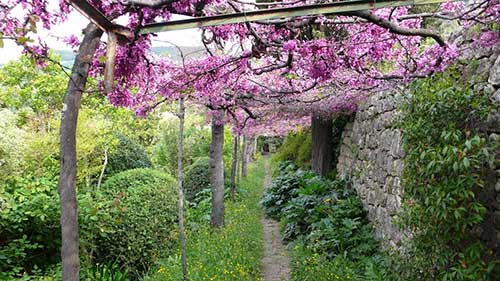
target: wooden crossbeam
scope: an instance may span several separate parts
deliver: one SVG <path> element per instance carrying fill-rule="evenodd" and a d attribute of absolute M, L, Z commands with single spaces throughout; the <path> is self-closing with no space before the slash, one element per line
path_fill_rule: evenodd
<path fill-rule="evenodd" d="M 402 0 L 398 1 L 390 0 L 352 0 L 348 1 L 344 1 L 289 7 L 263 9 L 222 15 L 210 16 L 164 22 L 145 25 L 138 33 L 145 34 L 204 27 L 215 26 L 248 22 L 262 21 L 276 19 L 288 18 L 313 15 L 336 14 L 345 13 L 362 10 L 366 10 L 379 8 L 405 6 L 422 5 L 446 2 L 448 0 Z"/>
<path fill-rule="evenodd" d="M 133 38 L 133 33 L 127 28 L 112 22 L 100 11 L 93 6 L 86 0 L 67 0 L 70 4 L 82 14 L 87 17 L 90 21 L 97 25 L 99 28 L 108 33 L 113 32 L 123 37 L 128 38 Z"/>

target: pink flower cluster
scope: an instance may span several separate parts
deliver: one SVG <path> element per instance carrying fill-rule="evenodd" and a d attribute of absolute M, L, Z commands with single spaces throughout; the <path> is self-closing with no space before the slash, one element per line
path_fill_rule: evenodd
<path fill-rule="evenodd" d="M 275 25 L 256 23 L 227 25 L 205 28 L 205 36 L 218 45 L 238 44 L 243 51 L 235 55 L 208 55 L 200 59 L 188 60 L 180 64 L 151 54 L 151 36 L 139 36 L 130 42 L 122 43 L 117 50 L 114 91 L 107 96 L 113 105 L 133 108 L 138 115 L 144 115 L 161 100 L 172 101 L 183 95 L 192 102 L 204 105 L 213 110 L 222 109 L 226 110 L 226 119 L 238 134 L 282 134 L 308 124 L 311 112 L 315 111 L 327 115 L 356 110 L 356 105 L 373 92 L 390 90 L 396 85 L 443 70 L 460 56 L 461 51 L 451 44 L 442 45 L 430 38 L 397 34 L 386 27 L 354 16 L 319 16 L 315 18 L 299 18 Z M 3 37 L 13 38 L 31 54 L 37 57 L 46 56 L 47 47 L 35 36 L 37 23 L 47 29 L 65 20 L 71 9 L 64 0 L 60 0 L 59 10 L 50 11 L 47 0 L 4 0 L 0 6 L 0 31 Z M 231 4 L 241 10 L 252 8 L 252 5 L 222 0 L 180 0 L 160 9 L 127 7 L 118 0 L 90 0 L 92 4 L 110 18 L 127 16 L 129 20 L 127 27 L 133 30 L 145 24 L 168 19 L 175 13 L 190 15 L 210 15 L 222 9 L 231 9 Z M 455 18 L 464 27 L 480 26 L 475 42 L 480 48 L 490 48 L 499 44 L 498 18 L 500 14 L 500 0 L 489 0 L 465 5 L 458 1 L 444 3 L 436 13 L 442 17 Z M 381 9 L 370 11 L 376 16 L 409 30 L 423 28 L 423 17 L 411 14 L 408 6 L 392 9 Z M 90 68 L 90 75 L 100 79 L 103 73 L 102 59 L 105 55 L 105 46 L 101 45 Z M 80 44 L 78 38 L 73 35 L 65 39 L 66 43 L 75 48 Z M 277 6 L 299 5 L 304 3 L 288 0 Z M 20 6 L 26 13 L 20 17 L 11 11 Z"/>

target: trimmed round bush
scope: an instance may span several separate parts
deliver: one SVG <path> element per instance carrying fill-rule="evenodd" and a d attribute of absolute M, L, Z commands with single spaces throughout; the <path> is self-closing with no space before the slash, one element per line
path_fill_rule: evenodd
<path fill-rule="evenodd" d="M 105 223 L 99 222 L 101 226 L 96 243 L 96 258 L 98 262 L 103 263 L 116 262 L 135 277 L 146 271 L 151 264 L 161 255 L 166 255 L 176 239 L 177 204 L 176 181 L 169 175 L 163 172 L 151 169 L 134 169 L 119 173 L 111 177 L 102 185 L 102 199 L 107 203 L 109 216 Z"/>
<path fill-rule="evenodd" d="M 108 163 L 106 170 L 106 174 L 110 176 L 126 170 L 140 168 L 152 168 L 152 163 L 148 155 L 142 146 L 125 136 L 121 134 L 117 134 L 117 138 L 119 142 L 115 150 L 110 153 Z"/>
<path fill-rule="evenodd" d="M 210 161 L 209 157 L 200 157 L 190 166 L 187 169 L 184 174 L 184 179 L 183 184 L 184 192 L 186 200 L 191 201 L 195 201 L 197 193 L 202 190 L 210 187 Z"/>

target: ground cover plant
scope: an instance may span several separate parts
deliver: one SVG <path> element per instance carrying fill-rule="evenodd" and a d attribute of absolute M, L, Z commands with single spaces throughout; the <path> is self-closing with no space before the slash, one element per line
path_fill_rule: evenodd
<path fill-rule="evenodd" d="M 259 205 L 259 199 L 262 195 L 264 174 L 263 158 L 249 167 L 248 176 L 242 180 L 239 194 L 235 201 L 229 201 L 226 206 L 227 215 L 224 228 L 218 229 L 211 229 L 207 220 L 203 218 L 203 214 L 196 212 L 187 218 L 192 222 L 187 232 L 187 252 L 189 257 L 188 264 L 188 274 L 189 280 L 246 280 L 251 281 L 260 279 L 261 261 L 263 250 L 262 226 L 260 222 L 262 212 Z M 182 275 L 179 251 L 172 255 L 163 259 L 145 280 L 158 281 L 182 280 Z"/>
<path fill-rule="evenodd" d="M 345 181 L 320 177 L 312 172 L 299 169 L 291 162 L 283 162 L 277 167 L 275 179 L 271 187 L 264 192 L 262 203 L 266 214 L 281 221 L 282 225 L 283 237 L 289 244 L 292 257 L 292 280 L 373 280 L 384 280 L 388 273 L 380 268 L 384 257 L 378 253 L 378 243 L 374 241 L 372 228 L 365 215 L 362 204 L 355 191 L 347 186 Z"/>

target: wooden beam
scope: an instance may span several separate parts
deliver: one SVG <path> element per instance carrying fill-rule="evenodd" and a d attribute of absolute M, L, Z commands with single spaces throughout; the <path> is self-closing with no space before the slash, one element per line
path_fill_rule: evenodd
<path fill-rule="evenodd" d="M 243 12 L 221 15 L 201 17 L 165 22 L 150 24 L 146 25 L 140 29 L 140 34 L 146 34 L 186 29 L 241 23 L 303 16 L 346 13 L 354 11 L 375 9 L 378 8 L 433 4 L 445 2 L 448 0 L 401 0 L 397 1 L 391 0 L 351 0 L 345 1 L 298 6 L 266 9 L 255 10 Z"/>
<path fill-rule="evenodd" d="M 112 22 L 100 11 L 93 6 L 86 0 L 67 0 L 72 6 L 82 14 L 87 17 L 90 21 L 99 27 L 99 28 L 108 33 L 113 32 L 121 36 L 129 39 L 133 38 L 133 34 L 130 30 L 125 27 L 116 24 Z"/>
<path fill-rule="evenodd" d="M 114 29 L 114 24 L 108 20 L 106 16 L 93 6 L 85 0 L 69 0 L 68 2 L 76 9 L 85 16 L 89 18 L 89 20 L 95 24 L 104 31 L 108 31 Z"/>

